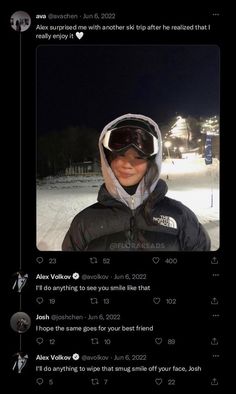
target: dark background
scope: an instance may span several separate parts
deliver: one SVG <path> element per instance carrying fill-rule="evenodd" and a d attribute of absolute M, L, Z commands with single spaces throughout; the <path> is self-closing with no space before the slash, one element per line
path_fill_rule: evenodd
<path fill-rule="evenodd" d="M 39 134 L 55 130 L 60 130 L 66 127 L 82 125 L 101 131 L 108 122 L 125 113 L 141 113 L 154 119 L 158 124 L 167 123 L 170 118 L 176 115 L 200 117 L 209 117 L 219 113 L 219 83 L 220 51 L 218 46 L 200 45 L 124 45 L 102 46 L 85 45 L 42 46 L 37 48 L 37 130 Z"/>

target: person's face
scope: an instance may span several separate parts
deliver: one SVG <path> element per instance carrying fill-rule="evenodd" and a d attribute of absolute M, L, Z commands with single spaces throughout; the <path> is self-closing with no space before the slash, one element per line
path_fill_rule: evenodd
<path fill-rule="evenodd" d="M 111 167 L 116 177 L 122 186 L 132 186 L 140 182 L 143 177 L 147 171 L 148 165 L 148 161 L 140 156 L 137 150 L 132 147 L 123 153 L 121 153 L 114 158 L 111 163 Z"/>

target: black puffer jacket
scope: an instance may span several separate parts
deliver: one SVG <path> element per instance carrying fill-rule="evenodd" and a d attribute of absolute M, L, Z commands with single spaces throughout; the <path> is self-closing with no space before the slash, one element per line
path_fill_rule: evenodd
<path fill-rule="evenodd" d="M 146 200 L 134 210 L 132 210 L 124 204 L 111 196 L 103 184 L 100 190 L 97 203 L 81 211 L 73 220 L 63 242 L 62 250 L 67 251 L 210 251 L 210 239 L 208 235 L 194 213 L 180 202 L 166 197 L 167 185 L 163 180 L 159 180 L 154 190 Z"/>

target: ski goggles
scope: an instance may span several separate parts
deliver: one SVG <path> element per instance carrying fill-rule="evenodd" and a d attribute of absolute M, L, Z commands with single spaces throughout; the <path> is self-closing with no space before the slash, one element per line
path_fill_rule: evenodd
<path fill-rule="evenodd" d="M 158 141 L 156 137 L 147 131 L 141 128 L 136 127 L 132 127 L 122 126 L 124 127 L 113 128 L 115 129 L 108 130 L 104 137 L 103 141 L 103 145 L 107 150 L 118 152 L 123 150 L 131 146 L 132 146 L 145 155 L 150 156 L 154 155 L 158 153 Z"/>

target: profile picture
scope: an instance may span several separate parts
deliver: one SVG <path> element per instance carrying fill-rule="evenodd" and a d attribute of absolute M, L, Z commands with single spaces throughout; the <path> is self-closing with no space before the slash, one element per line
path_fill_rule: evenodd
<path fill-rule="evenodd" d="M 18 271 L 12 275 L 11 282 L 11 289 L 16 292 L 21 293 L 22 290 L 24 286 L 25 286 L 28 279 L 28 274 L 21 271 Z"/>
<path fill-rule="evenodd" d="M 14 30 L 18 32 L 22 32 L 27 31 L 31 24 L 31 19 L 28 13 L 27 13 L 23 11 L 18 11 L 11 15 L 10 22 L 11 26 Z"/>
<path fill-rule="evenodd" d="M 31 320 L 28 314 L 27 314 L 23 312 L 15 312 L 17 313 L 13 314 L 10 320 L 10 325 L 13 330 L 18 333 L 25 333 L 30 328 L 31 324 Z"/>
<path fill-rule="evenodd" d="M 26 365 L 28 360 L 28 354 L 22 352 L 18 352 L 14 354 L 12 358 L 12 371 L 19 373 L 21 373 L 23 369 Z"/>

